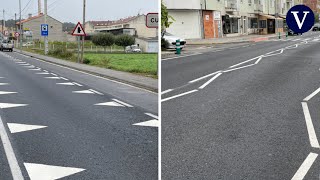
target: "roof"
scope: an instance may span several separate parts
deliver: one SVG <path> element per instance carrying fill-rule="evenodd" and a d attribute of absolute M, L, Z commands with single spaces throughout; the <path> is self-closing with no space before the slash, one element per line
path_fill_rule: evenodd
<path fill-rule="evenodd" d="M 22 24 L 30 21 L 41 17 L 45 15 L 42 13 L 38 14 L 40 15 L 33 16 L 28 18 L 21 21 Z M 52 16 L 47 16 L 49 17 L 61 23 L 60 21 L 56 20 L 57 19 L 50 17 Z M 19 25 L 20 23 L 21 22 L 17 22 L 16 25 Z"/>
<path fill-rule="evenodd" d="M 140 16 L 146 16 L 144 15 L 136 15 L 138 16 L 133 16 L 122 19 L 117 20 L 113 21 L 107 20 L 109 21 L 90 21 L 88 22 L 94 26 L 109 26 L 114 25 L 127 23 L 135 19 Z"/>

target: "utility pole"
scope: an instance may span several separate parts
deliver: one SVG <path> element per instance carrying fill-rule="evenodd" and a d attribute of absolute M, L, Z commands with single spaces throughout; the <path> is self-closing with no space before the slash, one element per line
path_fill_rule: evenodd
<path fill-rule="evenodd" d="M 45 20 L 44 24 L 47 24 L 47 0 L 44 0 L 44 22 Z M 45 55 L 49 54 L 48 53 L 48 36 L 44 36 L 44 40 L 45 46 L 44 44 L 45 48 Z"/>
<path fill-rule="evenodd" d="M 16 18 L 17 14 L 15 12 L 15 32 L 17 32 L 17 29 L 16 22 L 17 24 L 16 20 L 17 22 Z"/>
<path fill-rule="evenodd" d="M 2 29 L 4 33 L 5 23 L 5 10 L 3 8 L 3 29 Z"/>
<path fill-rule="evenodd" d="M 21 0 L 19 0 L 19 10 L 20 16 L 19 14 L 20 18 L 20 23 L 19 24 L 20 28 L 20 32 L 19 41 L 20 41 L 19 44 L 20 52 L 22 52 L 22 42 L 23 34 L 22 25 L 21 18 L 22 20 L 21 13 Z"/>
<path fill-rule="evenodd" d="M 278 0 L 275 0 L 275 33 L 279 32 L 278 31 L 278 18 L 277 20 L 278 16 Z"/>
<path fill-rule="evenodd" d="M 85 32 L 85 23 L 86 9 L 86 0 L 83 0 L 83 28 Z M 84 50 L 85 40 L 85 36 L 82 36 L 82 42 L 81 57 L 81 63 L 83 63 Z"/>

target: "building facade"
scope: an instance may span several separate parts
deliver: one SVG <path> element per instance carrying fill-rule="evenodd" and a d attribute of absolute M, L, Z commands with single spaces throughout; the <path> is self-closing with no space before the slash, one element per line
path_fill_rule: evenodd
<path fill-rule="evenodd" d="M 318 5 L 318 0 L 303 0 L 303 4 L 308 5 L 306 6 L 310 7 L 311 10 L 316 13 L 318 12 L 318 10 L 317 3 Z"/>
<path fill-rule="evenodd" d="M 175 20 L 167 31 L 167 32 L 186 39 L 195 39 L 204 38 L 208 39 L 253 34 L 272 34 L 278 32 L 283 32 L 285 28 L 285 20 L 287 11 L 295 4 L 294 0 L 187 0 L 189 1 L 181 0 L 164 0 L 163 2 L 167 7 L 169 13 Z"/>

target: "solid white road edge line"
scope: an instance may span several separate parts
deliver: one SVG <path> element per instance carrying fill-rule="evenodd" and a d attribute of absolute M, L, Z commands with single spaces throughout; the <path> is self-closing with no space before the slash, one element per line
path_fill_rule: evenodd
<path fill-rule="evenodd" d="M 304 99 L 302 100 L 304 101 L 308 101 L 320 92 L 320 88 L 319 88 L 316 90 Z"/>
<path fill-rule="evenodd" d="M 199 91 L 197 90 L 193 90 L 191 91 L 190 91 L 180 94 L 170 97 L 166 98 L 161 100 L 161 102 L 163 102 L 173 99 L 183 96 L 193 93 Z"/>
<path fill-rule="evenodd" d="M 158 116 L 155 115 L 150 113 L 144 113 L 147 115 L 156 119 L 158 119 Z"/>
<path fill-rule="evenodd" d="M 0 135 L 1 139 L 5 152 L 9 165 L 13 179 L 16 180 L 24 180 L 21 169 L 19 165 L 10 141 L 1 117 L 0 118 Z"/>
<path fill-rule="evenodd" d="M 189 83 L 193 83 L 201 80 L 214 75 L 220 73 L 221 73 L 221 71 L 217 71 L 217 72 L 212 73 L 201 77 L 191 81 L 189 81 Z"/>
<path fill-rule="evenodd" d="M 320 147 L 315 131 L 311 117 L 308 106 L 306 102 L 302 102 L 302 106 L 305 118 L 307 129 L 309 137 L 309 139 L 310 143 L 313 148 L 320 148 Z"/>
<path fill-rule="evenodd" d="M 166 90 L 162 92 L 161 91 L 161 95 L 168 93 L 172 91 L 173 91 L 173 89 L 169 89 L 167 90 Z"/>
<path fill-rule="evenodd" d="M 230 69 L 223 71 L 224 73 L 229 72 L 236 70 L 241 69 L 255 65 L 256 64 L 250 64 L 245 66 L 244 66 L 232 69 Z"/>
<path fill-rule="evenodd" d="M 200 85 L 199 89 L 203 89 L 213 81 L 221 75 L 223 74 L 221 73 L 219 73 L 217 74 L 208 81 L 201 86 Z"/>
<path fill-rule="evenodd" d="M 128 107 L 134 107 L 132 105 L 128 104 L 117 99 L 111 99 L 119 103 Z"/>
<path fill-rule="evenodd" d="M 305 176 L 309 170 L 316 159 L 318 155 L 319 154 L 313 153 L 311 151 L 307 157 L 299 168 L 298 170 L 292 178 L 291 180 L 303 180 Z"/>

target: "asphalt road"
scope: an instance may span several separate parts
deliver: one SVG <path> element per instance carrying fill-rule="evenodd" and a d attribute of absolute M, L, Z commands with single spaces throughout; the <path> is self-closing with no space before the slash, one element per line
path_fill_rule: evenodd
<path fill-rule="evenodd" d="M 153 93 L 112 81 L 44 62 L 15 53 L 5 52 L 0 52 L 0 135 L 1 139 L 0 148 L 0 180 L 18 179 L 47 180 L 62 178 L 62 179 L 102 179 L 158 179 L 158 144 L 157 95 Z"/>
<path fill-rule="evenodd" d="M 236 179 L 278 179 L 319 179 L 320 173 L 320 160 L 318 156 L 320 149 L 318 138 L 320 134 L 320 95 L 317 90 L 320 86 L 320 33 L 308 33 L 301 36 L 296 36 L 284 41 L 275 41 L 261 42 L 245 47 L 241 47 L 216 52 L 208 51 L 198 55 L 166 60 L 162 60 L 162 175 L 162 179 L 221 179 L 225 180 Z"/>

